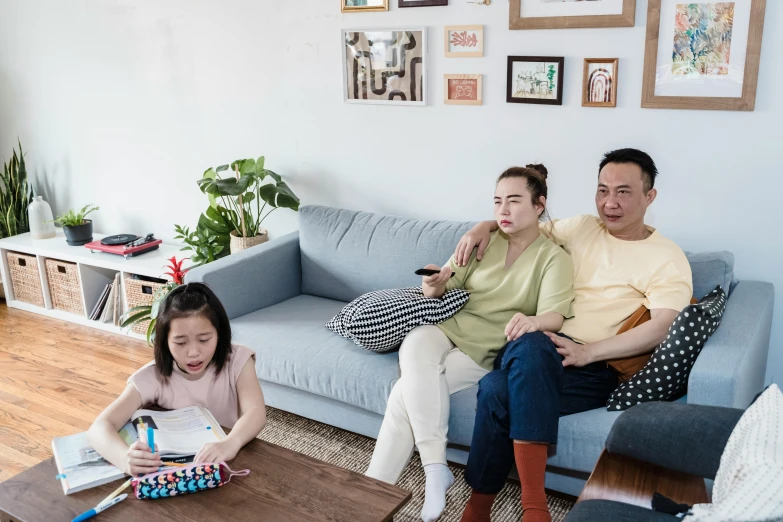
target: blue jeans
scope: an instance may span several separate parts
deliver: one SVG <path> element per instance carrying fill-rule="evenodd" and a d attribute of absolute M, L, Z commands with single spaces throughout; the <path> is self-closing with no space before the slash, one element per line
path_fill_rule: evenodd
<path fill-rule="evenodd" d="M 604 406 L 608 397 L 617 386 L 617 373 L 604 362 L 598 362 L 582 367 L 563 367 L 562 358 L 549 338 L 540 331 L 523 335 L 518 341 L 509 342 L 495 360 L 495 370 L 487 375 L 479 382 L 478 405 L 474 430 L 465 476 L 467 482 L 478 493 L 497 494 L 503 487 L 514 462 L 513 440 L 547 443 L 557 443 L 559 417 Z"/>

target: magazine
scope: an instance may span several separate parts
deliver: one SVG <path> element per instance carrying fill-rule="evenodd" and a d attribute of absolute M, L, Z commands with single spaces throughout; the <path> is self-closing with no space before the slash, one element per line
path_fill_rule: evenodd
<path fill-rule="evenodd" d="M 118 433 L 129 446 L 138 440 L 138 426 L 140 422 L 155 430 L 155 440 L 160 456 L 169 460 L 179 462 L 192 461 L 194 456 L 204 444 L 224 440 L 226 434 L 208 410 L 197 406 L 168 411 L 137 410 L 129 421 Z M 100 456 L 89 444 L 86 431 L 73 435 L 53 438 L 52 443 L 54 457 L 63 489 L 66 495 L 108 483 L 126 477 L 123 472 Z"/>

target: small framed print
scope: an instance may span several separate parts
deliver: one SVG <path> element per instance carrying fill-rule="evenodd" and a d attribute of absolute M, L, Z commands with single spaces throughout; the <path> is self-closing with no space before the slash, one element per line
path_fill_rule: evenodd
<path fill-rule="evenodd" d="M 564 57 L 509 56 L 507 66 L 507 103 L 547 104 L 556 105 L 562 105 L 563 93 Z"/>
<path fill-rule="evenodd" d="M 466 74 L 456 75 L 448 74 L 444 76 L 444 103 L 454 105 L 481 105 L 483 100 L 482 83 L 482 75 L 478 74 Z"/>
<path fill-rule="evenodd" d="M 511 30 L 580 28 L 634 27 L 636 0 L 510 0 L 510 8 L 509 27 Z"/>
<path fill-rule="evenodd" d="M 340 0 L 341 4 L 341 12 L 365 12 L 384 11 L 388 11 L 388 0 Z"/>
<path fill-rule="evenodd" d="M 445 26 L 445 56 L 456 58 L 483 57 L 484 53 L 484 29 L 483 25 L 468 25 L 464 26 Z"/>
<path fill-rule="evenodd" d="M 398 8 L 416 7 L 439 6 L 448 6 L 448 0 L 398 0 Z"/>
<path fill-rule="evenodd" d="M 589 107 L 616 107 L 616 101 L 618 81 L 618 66 L 619 60 L 616 58 L 586 58 L 584 64 L 582 106 Z"/>
<path fill-rule="evenodd" d="M 704 1 L 686 3 L 682 0 L 649 0 L 642 97 L 642 108 L 754 111 L 764 23 L 766 0 Z"/>

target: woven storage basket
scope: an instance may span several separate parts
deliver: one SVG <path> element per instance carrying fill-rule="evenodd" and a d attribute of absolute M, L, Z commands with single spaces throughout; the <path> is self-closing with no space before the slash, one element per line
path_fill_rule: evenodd
<path fill-rule="evenodd" d="M 46 259 L 45 264 L 53 308 L 65 311 L 79 315 L 86 316 L 80 288 L 80 280 L 78 270 L 76 263 L 69 262 L 52 259 Z"/>
<path fill-rule="evenodd" d="M 12 252 L 7 252 L 7 262 L 10 272 L 10 277 L 11 285 L 15 299 L 41 307 L 45 306 L 40 275 L 37 260 L 35 256 Z"/>
<path fill-rule="evenodd" d="M 264 229 L 259 229 L 259 234 L 254 237 L 241 237 L 237 236 L 235 231 L 230 231 L 230 252 L 233 254 L 263 243 L 267 242 L 269 238 L 267 231 Z"/>
<path fill-rule="evenodd" d="M 154 294 L 167 283 L 161 283 L 146 281 L 138 279 L 133 279 L 129 276 L 125 277 L 125 287 L 127 306 L 128 311 L 133 307 L 151 305 L 153 300 Z M 150 321 L 147 320 L 136 323 L 131 330 L 142 335 L 146 334 Z"/>

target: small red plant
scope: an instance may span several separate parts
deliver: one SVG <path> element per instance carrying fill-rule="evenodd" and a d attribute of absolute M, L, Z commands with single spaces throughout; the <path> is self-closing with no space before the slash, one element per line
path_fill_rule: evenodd
<path fill-rule="evenodd" d="M 476 32 L 469 35 L 467 31 L 463 31 L 461 32 L 456 32 L 452 33 L 451 41 L 450 43 L 456 47 L 476 47 L 478 42 Z"/>
<path fill-rule="evenodd" d="M 185 274 L 189 269 L 182 270 L 182 266 L 183 262 L 190 258 L 184 258 L 178 262 L 175 256 L 168 260 L 171 265 L 164 267 L 170 269 L 165 274 L 171 277 L 173 282 L 179 285 L 183 284 Z"/>

